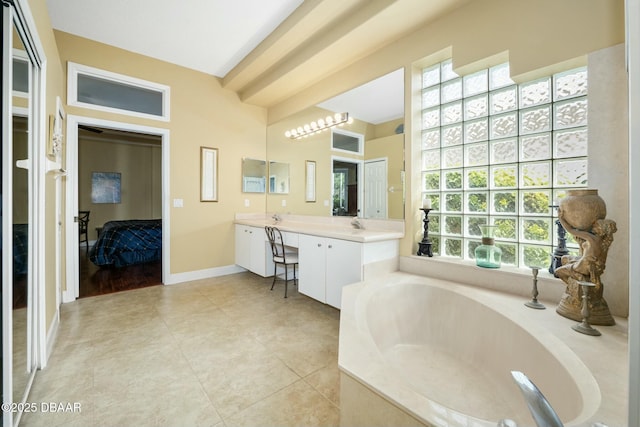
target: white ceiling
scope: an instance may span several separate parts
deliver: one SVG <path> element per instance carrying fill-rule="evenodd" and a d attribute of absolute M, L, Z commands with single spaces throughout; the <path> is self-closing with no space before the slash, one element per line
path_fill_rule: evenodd
<path fill-rule="evenodd" d="M 318 106 L 334 112 L 348 112 L 353 118 L 374 124 L 379 124 L 402 117 L 404 113 L 404 70 L 400 69 L 395 71 L 319 104 Z"/>
<path fill-rule="evenodd" d="M 225 88 L 237 92 L 243 101 L 268 108 L 286 100 L 302 90 L 425 24 L 459 7 L 469 0 L 181 0 L 46 0 L 52 24 L 55 29 L 196 70 L 216 76 Z M 396 72 L 321 104 L 334 111 L 347 111 L 357 119 L 377 123 L 402 116 L 403 106 L 403 78 L 400 72 Z"/>
<path fill-rule="evenodd" d="M 196 70 L 222 78 L 234 67 L 301 4 L 301 0 L 109 0 L 46 0 L 52 25 L 56 29 L 110 45 Z"/>

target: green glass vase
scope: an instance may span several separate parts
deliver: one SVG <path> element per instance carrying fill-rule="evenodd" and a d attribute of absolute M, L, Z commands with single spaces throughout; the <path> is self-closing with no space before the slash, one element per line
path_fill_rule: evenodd
<path fill-rule="evenodd" d="M 495 226 L 489 225 L 481 225 L 482 239 L 482 244 L 475 249 L 475 253 L 476 265 L 485 268 L 499 268 L 501 264 L 502 251 L 499 247 L 495 246 L 494 238 Z"/>

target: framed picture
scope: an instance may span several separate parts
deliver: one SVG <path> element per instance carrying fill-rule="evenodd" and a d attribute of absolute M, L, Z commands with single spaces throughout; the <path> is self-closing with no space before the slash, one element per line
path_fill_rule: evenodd
<path fill-rule="evenodd" d="M 92 188 L 91 195 L 92 203 L 97 204 L 114 204 L 121 203 L 121 174 L 113 172 L 92 172 Z"/>
<path fill-rule="evenodd" d="M 316 202 L 316 161 L 307 160 L 305 166 L 305 202 Z"/>
<path fill-rule="evenodd" d="M 217 183 L 217 173 L 218 153 L 218 149 L 215 148 L 201 147 L 200 157 L 201 167 L 201 202 L 218 202 Z"/>

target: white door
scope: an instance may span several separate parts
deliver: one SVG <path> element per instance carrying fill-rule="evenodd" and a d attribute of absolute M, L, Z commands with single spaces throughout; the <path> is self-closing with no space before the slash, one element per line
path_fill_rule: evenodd
<path fill-rule="evenodd" d="M 365 193 L 364 197 L 365 201 L 365 205 L 364 218 L 376 218 L 383 219 L 387 218 L 387 159 L 380 159 L 382 160 L 369 161 L 365 163 L 364 168 L 365 177 L 364 182 Z"/>

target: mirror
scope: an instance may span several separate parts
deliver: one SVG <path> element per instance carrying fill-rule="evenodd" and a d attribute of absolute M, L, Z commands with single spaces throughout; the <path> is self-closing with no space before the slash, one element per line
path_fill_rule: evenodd
<path fill-rule="evenodd" d="M 269 126 L 267 130 L 267 159 L 289 164 L 290 186 L 288 193 L 286 212 L 292 214 L 330 216 L 335 215 L 357 215 L 365 218 L 404 219 L 404 70 L 400 69 L 321 103 L 303 110 Z M 299 139 L 293 139 L 285 136 L 285 132 L 329 117 L 334 117 L 338 113 L 348 113 L 352 123 L 345 123 L 330 130 L 320 131 Z M 313 199 L 307 193 L 306 182 L 308 161 L 314 161 L 315 182 Z M 267 198 L 267 212 L 282 212 L 281 199 Z M 357 146 L 357 138 L 360 134 L 364 138 L 363 151 L 351 148 Z M 334 149 L 334 135 L 338 135 L 337 145 Z"/>
<path fill-rule="evenodd" d="M 259 160 L 246 158 L 242 160 L 242 191 L 246 193 L 264 193 L 266 189 L 266 160 Z"/>
<path fill-rule="evenodd" d="M 276 194 L 289 194 L 289 164 L 280 162 L 270 161 L 269 164 L 269 193 Z"/>
<path fill-rule="evenodd" d="M 12 336 L 11 343 L 11 371 L 12 390 L 3 390 L 3 402 L 11 401 L 17 403 L 24 401 L 36 370 L 33 340 L 34 334 L 33 279 L 30 275 L 33 256 L 32 238 L 33 228 L 30 222 L 32 215 L 32 184 L 33 178 L 29 169 L 29 157 L 33 143 L 33 130 L 34 92 L 31 87 L 38 70 L 28 52 L 21 38 L 22 30 L 20 20 L 15 18 L 11 28 L 3 28 L 3 38 L 9 36 L 8 31 L 12 32 L 12 46 L 6 64 L 10 61 L 13 77 L 10 82 L 11 90 L 3 102 L 11 106 L 11 110 L 3 110 L 3 125 L 11 122 L 11 131 L 8 135 L 10 148 L 3 147 L 3 168 L 11 171 L 12 186 L 3 203 L 4 220 L 9 223 L 2 228 L 11 230 L 8 236 L 3 236 L 3 246 L 11 247 L 13 252 L 11 259 L 8 263 L 3 262 L 3 267 L 12 271 L 3 273 L 3 277 L 11 277 L 12 299 L 8 304 L 3 303 L 3 309 L 11 307 L 10 323 Z M 12 8 L 7 9 L 3 7 L 3 13 L 16 14 Z M 16 416 L 2 419 L 16 423 Z M 6 365 L 3 360 L 3 385 Z M 12 396 L 7 400 L 5 393 Z M 3 334 L 5 324 L 3 315 Z"/>

